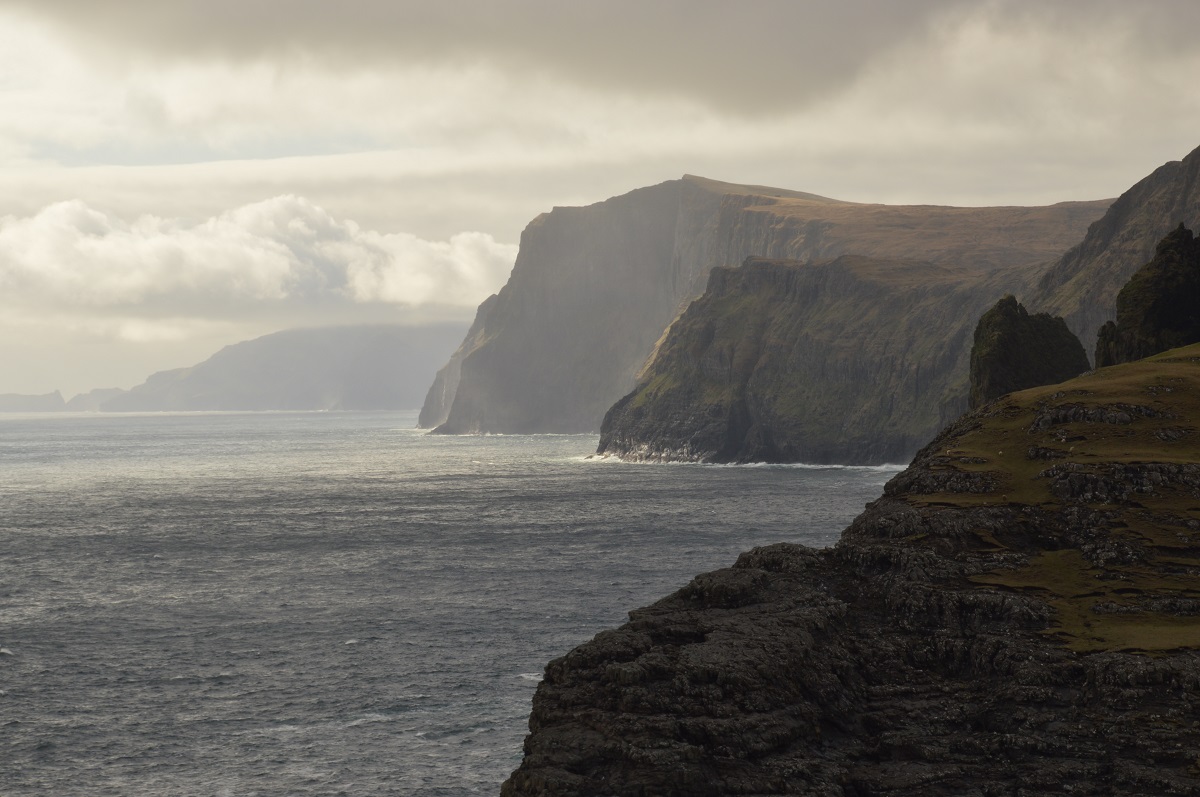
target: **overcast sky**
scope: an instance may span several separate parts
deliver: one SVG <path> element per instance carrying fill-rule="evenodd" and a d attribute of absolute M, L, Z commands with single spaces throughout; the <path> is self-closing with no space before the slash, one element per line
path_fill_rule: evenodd
<path fill-rule="evenodd" d="M 583 204 L 689 173 L 735 182 L 767 184 L 856 201 L 955 204 L 1034 204 L 1115 196 L 1156 167 L 1200 145 L 1199 3 L 1189 0 L 978 1 L 974 0 L 673 0 L 406 2 L 399 0 L 33 0 L 0 2 L 0 392 L 75 391 L 139 383 L 151 370 L 192 364 L 226 343 L 290 326 L 358 321 L 469 320 L 477 303 L 504 284 L 524 224 L 555 205 Z"/>

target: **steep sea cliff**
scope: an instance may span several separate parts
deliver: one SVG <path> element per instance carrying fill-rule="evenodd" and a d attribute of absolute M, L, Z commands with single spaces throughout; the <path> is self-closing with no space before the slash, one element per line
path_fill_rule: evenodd
<path fill-rule="evenodd" d="M 481 307 L 474 328 L 442 373 L 422 412 L 422 423 L 443 433 L 597 431 L 606 410 L 635 385 L 638 373 L 668 325 L 702 289 L 713 266 L 736 266 L 748 256 L 806 261 L 832 259 L 846 253 L 887 260 L 919 260 L 980 275 L 1001 271 L 1033 277 L 1032 267 L 1050 262 L 1081 238 L 1088 225 L 1103 213 L 1108 201 L 1067 203 L 1041 208 L 970 208 L 864 205 L 772 188 L 732 185 L 689 176 L 581 208 L 558 208 L 533 220 L 522 235 L 520 252 L 508 284 Z"/>
<path fill-rule="evenodd" d="M 751 258 L 739 267 L 713 269 L 706 292 L 673 324 L 644 373 L 639 387 L 612 407 L 603 422 L 598 453 L 650 461 L 787 462 L 875 464 L 906 461 L 918 447 L 966 409 L 965 375 L 974 321 L 995 298 L 995 280 L 968 270 L 915 261 L 890 261 L 847 255 L 821 265 Z"/>
<path fill-rule="evenodd" d="M 611 408 L 604 421 L 599 452 L 628 458 L 653 460 L 863 462 L 906 461 L 916 448 L 967 407 L 971 331 L 983 310 L 1005 294 L 1015 294 L 1031 309 L 1062 317 L 1090 352 L 1099 325 L 1114 315 L 1117 294 L 1126 279 L 1152 256 L 1159 240 L 1181 220 L 1200 216 L 1200 149 L 1180 162 L 1167 164 L 1131 188 L 1088 231 L 1082 242 L 1057 259 L 1022 266 L 1012 261 L 974 268 L 966 246 L 946 253 L 931 235 L 930 254 L 911 257 L 926 263 L 924 269 L 911 262 L 891 277 L 886 262 L 876 264 L 869 278 L 858 278 L 851 290 L 818 290 L 829 271 L 846 271 L 840 263 L 792 264 L 811 289 L 788 297 L 769 295 L 753 278 L 720 280 L 670 329 L 633 390 Z M 712 358 L 736 341 L 741 368 L 720 372 Z M 770 318 L 770 335 L 756 337 L 745 331 L 748 319 Z M 954 269 L 957 287 L 932 300 L 947 279 L 937 266 Z M 729 322 L 729 306 L 739 306 L 740 328 Z M 912 304 L 918 324 L 906 316 L 906 304 Z M 991 233 L 1002 239 L 1009 228 L 1001 227 Z"/>
<path fill-rule="evenodd" d="M 1200 792 L 1198 701 L 1200 675 L 1200 345 L 1088 374 L 1062 384 L 1014 393 L 961 417 L 925 448 L 828 550 L 781 543 L 747 552 L 730 568 L 697 576 L 689 585 L 548 665 L 534 701 L 523 763 L 502 788 L 504 797 L 763 795 L 1049 795 L 1053 794 L 1192 795 Z"/>

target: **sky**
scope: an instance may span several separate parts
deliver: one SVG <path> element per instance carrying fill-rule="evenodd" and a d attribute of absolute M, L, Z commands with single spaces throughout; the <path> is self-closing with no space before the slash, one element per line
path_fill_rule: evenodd
<path fill-rule="evenodd" d="M 1200 51 L 1191 39 L 1200 27 L 1200 4 L 1190 0 L 739 0 L 521 0 L 430 3 L 386 0 L 0 0 L 0 392 L 76 394 L 94 387 L 133 386 L 154 370 L 192 365 L 227 344 L 287 327 L 366 322 L 470 321 L 478 303 L 505 283 L 524 225 L 553 206 L 586 204 L 689 173 L 737 183 L 765 184 L 860 202 L 996 205 L 1114 197 L 1158 166 L 1200 147 Z"/>

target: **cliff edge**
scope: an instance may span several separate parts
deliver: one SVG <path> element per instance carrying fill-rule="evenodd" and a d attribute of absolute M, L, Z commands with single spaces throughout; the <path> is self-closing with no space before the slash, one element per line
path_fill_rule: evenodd
<path fill-rule="evenodd" d="M 850 527 L 836 547 L 821 551 L 784 543 L 748 551 L 730 568 L 698 576 L 689 585 L 548 665 L 534 699 L 524 760 L 502 788 L 504 797 L 611 795 L 872 795 L 907 796 L 1050 794 L 1195 795 L 1200 787 L 1200 522 L 1200 344 L 1013 394 L 963 416 L 924 448 Z"/>

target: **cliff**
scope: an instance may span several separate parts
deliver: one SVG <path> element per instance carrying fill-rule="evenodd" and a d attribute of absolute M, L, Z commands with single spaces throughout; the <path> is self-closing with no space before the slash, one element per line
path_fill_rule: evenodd
<path fill-rule="evenodd" d="M 418 428 L 433 428 L 445 422 L 461 378 L 462 360 L 484 342 L 484 331 L 483 322 L 498 298 L 493 294 L 481 304 L 477 311 L 476 316 L 464 339 L 451 355 L 447 363 L 437 370 L 432 384 L 429 388 L 422 403 L 418 419 Z"/>
<path fill-rule="evenodd" d="M 1194 230 L 1200 222 L 1200 151 L 1199 147 L 1183 159 L 1165 164 L 1123 193 L 1099 220 L 1090 226 L 1083 240 L 1067 252 L 1042 275 L 1032 292 L 1024 293 L 1029 308 L 1064 317 L 1069 328 L 1087 345 L 1096 340 L 1099 327 L 1114 318 L 1116 295 L 1136 270 L 1153 258 L 1158 243 L 1181 223 Z"/>
<path fill-rule="evenodd" d="M 704 295 L 689 306 L 667 333 L 635 389 L 611 408 L 602 425 L 598 453 L 654 461 L 876 463 L 903 461 L 965 409 L 967 357 L 973 323 L 995 294 L 991 281 L 972 271 L 913 261 L 890 261 L 845 255 L 823 265 L 749 258 L 740 268 L 714 268 Z"/>
<path fill-rule="evenodd" d="M 733 185 L 689 176 L 580 208 L 557 208 L 535 219 L 522 234 L 519 254 L 508 284 L 481 308 L 471 333 L 450 362 L 425 405 L 422 423 L 445 433 L 498 432 L 580 432 L 597 430 L 606 410 L 635 385 L 638 373 L 666 327 L 689 301 L 699 295 L 713 266 L 740 264 L 748 255 L 771 259 L 830 260 L 847 253 L 887 260 L 919 260 L 981 274 L 1014 270 L 1013 282 L 1025 287 L 1034 278 L 1030 266 L 1048 263 L 1080 239 L 1087 225 L 1102 214 L 1109 202 L 1066 203 L 1044 208 L 971 208 L 865 205 L 765 187 Z"/>
<path fill-rule="evenodd" d="M 748 551 L 730 568 L 701 575 L 675 594 L 630 614 L 630 622 L 549 663 L 533 701 L 524 760 L 502 788 L 503 797 L 782 795 L 929 797 L 957 795 L 1193 795 L 1199 793 L 1200 591 L 1200 349 L 1199 345 L 1088 374 L 1063 384 L 1017 392 L 962 417 L 930 443 L 845 532 L 837 547 L 820 551 L 785 543 Z"/>
<path fill-rule="evenodd" d="M 1009 392 L 1065 381 L 1088 370 L 1090 365 L 1082 344 L 1070 331 L 1062 319 L 1041 313 L 1031 315 L 1011 294 L 1003 298 L 980 318 L 974 334 L 970 358 L 970 382 L 969 405 L 973 410 Z"/>
<path fill-rule="evenodd" d="M 408 409 L 418 407 L 437 366 L 453 348 L 463 327 L 443 324 L 420 327 L 373 325 L 288 330 L 228 346 L 196 366 L 155 373 L 142 384 L 98 403 L 102 411 L 261 410 L 353 410 Z"/>
<path fill-rule="evenodd" d="M 66 405 L 60 391 L 47 394 L 18 394 L 12 393 L 0 394 L 0 412 L 53 412 L 65 410 Z"/>
<path fill-rule="evenodd" d="M 907 226 L 919 227 L 927 249 L 905 256 L 962 272 L 961 285 L 941 310 L 945 319 L 926 311 L 927 325 L 898 323 L 899 309 L 888 292 L 865 290 L 857 299 L 814 295 L 810 305 L 795 304 L 792 310 L 814 320 L 792 325 L 786 336 L 770 340 L 773 352 L 761 352 L 765 367 L 754 366 L 753 395 L 787 394 L 794 399 L 789 405 L 770 401 L 767 410 L 730 403 L 731 411 L 708 404 L 719 378 L 709 369 L 705 391 L 662 390 L 697 373 L 680 353 L 705 347 L 706 320 L 696 316 L 667 335 L 674 345 L 658 347 L 632 392 L 614 406 L 604 421 L 599 452 L 637 459 L 693 459 L 713 461 L 744 461 L 756 457 L 774 461 L 853 462 L 904 461 L 946 421 L 968 408 L 970 336 L 958 334 L 987 306 L 978 301 L 983 286 L 990 286 L 992 297 L 1009 292 L 1030 297 L 1030 306 L 1064 317 L 1066 328 L 1047 320 L 1041 332 L 1063 345 L 1061 370 L 1044 361 L 1045 347 L 1034 347 L 1039 356 L 1020 363 L 993 359 L 987 368 L 998 384 L 983 387 L 980 396 L 1055 381 L 1085 369 L 1070 351 L 1071 331 L 1090 343 L 1100 323 L 1112 316 L 1118 291 L 1163 236 L 1164 220 L 1200 215 L 1200 197 L 1195 180 L 1200 164 L 1200 149 L 1180 162 L 1167 164 L 1131 188 L 1087 232 L 1082 241 L 1057 259 L 1020 261 L 1019 250 L 1033 241 L 1030 224 L 1037 209 L 1028 209 L 1023 232 L 1002 255 L 996 245 L 1013 229 L 1008 209 L 979 209 L 995 228 L 983 235 L 971 226 L 973 217 L 963 214 L 956 244 L 950 245 L 931 215 L 919 225 L 917 210 L 890 209 L 898 218 L 871 217 L 879 229 L 843 222 L 842 232 L 853 230 L 850 251 L 866 255 L 882 229 L 903 241 Z M 823 341 L 815 351 L 793 354 L 793 363 L 809 382 L 802 391 L 776 364 L 780 347 L 792 349 L 810 340 Z M 899 389 L 901 402 L 914 397 L 908 381 L 922 388 L 909 413 L 896 412 L 894 393 Z M 814 323 L 831 325 L 844 335 L 834 343 L 826 343 Z M 827 306 L 855 314 L 855 319 L 840 319 L 814 309 Z M 741 391 L 738 374 L 731 374 L 725 393 Z M 925 349 L 938 354 L 937 359 L 923 360 L 912 355 Z M 769 373 L 780 379 L 778 385 L 768 385 Z M 866 434 L 872 429 L 880 436 L 873 442 Z M 794 231 L 782 221 L 773 228 Z M 888 372 L 892 368 L 909 369 L 906 374 Z M 701 335 L 690 341 L 680 340 L 686 334 Z M 751 350 L 743 340 L 742 357 Z M 816 256 L 829 253 L 816 245 Z M 810 362 L 823 363 L 815 372 Z"/>
<path fill-rule="evenodd" d="M 1200 243 L 1191 232 L 1181 224 L 1157 245 L 1153 259 L 1135 272 L 1119 293 L 1116 302 L 1116 322 L 1109 321 L 1099 330 L 1095 358 L 1098 367 L 1133 361 L 1176 347 L 1200 341 Z"/>

